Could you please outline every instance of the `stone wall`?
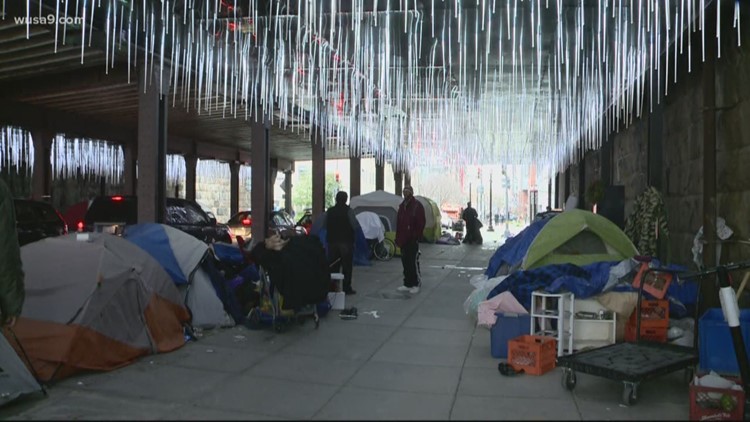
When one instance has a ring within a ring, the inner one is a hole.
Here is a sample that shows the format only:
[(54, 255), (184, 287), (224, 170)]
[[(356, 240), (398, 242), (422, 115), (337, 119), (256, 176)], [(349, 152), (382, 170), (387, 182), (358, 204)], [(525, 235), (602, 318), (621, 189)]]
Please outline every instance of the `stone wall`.
[[(687, 72), (687, 57), (680, 57), (678, 67), (678, 81), (676, 85), (670, 83), (668, 96), (663, 97), (662, 154), (661, 167), (653, 169), (661, 179), (670, 232), (669, 245), (671, 261), (692, 267), (692, 240), (702, 224), (703, 212), (703, 102), (702, 65), (700, 59), (700, 38), (694, 38), (693, 44), (696, 49), (693, 55), (692, 72)], [(730, 25), (724, 25), (723, 39), (732, 41), (722, 44), (722, 57), (714, 62), (716, 67), (717, 143), (717, 212), (734, 231), (733, 239), (747, 241), (750, 237), (750, 165), (750, 98), (750, 52), (740, 50), (736, 45), (736, 35)], [(613, 184), (625, 185), (625, 216), (631, 213), (634, 199), (647, 187), (649, 120), (655, 116), (647, 114), (611, 136), (613, 140)], [(750, 246), (736, 243), (723, 245), (722, 262), (750, 259)], [(750, 45), (750, 33), (743, 31), (742, 46)]]
[(613, 176), (612, 185), (625, 185), (625, 216), (627, 217), (632, 211), (635, 198), (647, 188), (648, 150), (648, 117), (635, 120), (625, 128), (621, 128), (620, 132), (611, 135), (613, 151)]

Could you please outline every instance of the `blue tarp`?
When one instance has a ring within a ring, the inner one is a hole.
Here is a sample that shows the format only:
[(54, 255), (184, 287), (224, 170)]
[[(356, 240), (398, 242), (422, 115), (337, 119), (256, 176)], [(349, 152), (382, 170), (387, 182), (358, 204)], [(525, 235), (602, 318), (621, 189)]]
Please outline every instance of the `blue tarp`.
[[(530, 309), (532, 292), (540, 289), (552, 293), (563, 291), (569, 291), (575, 294), (576, 298), (585, 299), (600, 294), (608, 281), (611, 268), (620, 262), (598, 262), (581, 267), (571, 264), (555, 264), (524, 271), (518, 271), (510, 275), (501, 283), (491, 290), (487, 297), (489, 299), (505, 291), (510, 291), (519, 302), (528, 310)], [(685, 282), (681, 285), (673, 282), (667, 290), (667, 297), (670, 303), (670, 315), (675, 318), (681, 318), (689, 315), (693, 311), (697, 296), (698, 283)], [(636, 291), (630, 284), (617, 284), (611, 291)], [(675, 271), (685, 271), (685, 267), (671, 265), (666, 267)], [(648, 294), (644, 292), (645, 297), (650, 298)]]
[(503, 264), (507, 264), (511, 267), (521, 263), (529, 247), (539, 232), (550, 219), (546, 218), (541, 220), (534, 222), (520, 232), (515, 236), (509, 238), (498, 248), (490, 259), (485, 275), (489, 278), (495, 277)]

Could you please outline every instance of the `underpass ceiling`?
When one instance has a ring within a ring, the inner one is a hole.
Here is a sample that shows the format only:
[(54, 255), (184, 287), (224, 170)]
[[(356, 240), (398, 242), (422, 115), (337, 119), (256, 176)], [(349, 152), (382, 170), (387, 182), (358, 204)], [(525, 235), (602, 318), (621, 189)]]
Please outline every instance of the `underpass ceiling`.
[[(649, 82), (665, 80), (674, 70), (677, 54), (687, 54), (690, 31), (711, 43), (715, 34), (702, 30), (705, 18), (701, 5), (712, 5), (712, 1), (476, 0), (366, 0), (309, 2), (272, 0), (103, 1), (79, 7), (78, 14), (90, 17), (82, 26), (18, 25), (8, 18), (27, 15), (26, 9), (70, 18), (76, 15), (69, 1), (67, 15), (52, 1), (6, 2), (6, 19), (0, 22), (0, 86), (3, 98), (50, 110), (59, 109), (103, 122), (132, 128), (137, 115), (137, 85), (105, 80), (86, 95), (71, 93), (51, 97), (33, 87), (61, 72), (75, 74), (109, 65), (110, 73), (137, 75), (146, 66), (162, 63), (177, 71), (170, 77), (170, 97), (176, 93), (175, 107), (170, 108), (170, 133), (181, 138), (194, 138), (231, 147), (246, 148), (250, 136), (244, 108), (252, 97), (274, 110), (273, 153), (289, 159), (310, 159), (309, 130), (311, 122), (321, 125), (329, 140), (328, 156), (348, 156), (349, 149), (365, 151), (400, 168), (423, 165), (458, 166), (468, 164), (538, 162), (557, 169), (576, 159), (582, 150), (597, 148), (603, 136), (639, 113)], [(748, 14), (749, 2), (723, 1), (718, 26), (735, 23), (738, 32)], [(21, 83), (31, 88), (30, 96), (9, 96), (5, 90)], [(195, 102), (214, 104), (211, 110), (195, 111)], [(225, 102), (238, 105), (226, 115)], [(694, 45), (693, 60), (698, 60), (700, 50)], [(182, 88), (191, 93), (189, 102), (182, 95)], [(666, 93), (667, 83), (655, 88)]]

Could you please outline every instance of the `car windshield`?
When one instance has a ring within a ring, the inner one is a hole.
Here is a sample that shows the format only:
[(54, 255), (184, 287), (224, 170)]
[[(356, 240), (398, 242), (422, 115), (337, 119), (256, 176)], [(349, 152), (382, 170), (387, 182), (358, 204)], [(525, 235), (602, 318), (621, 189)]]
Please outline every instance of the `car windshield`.
[(209, 225), (209, 219), (206, 213), (195, 205), (188, 202), (174, 202), (170, 203), (168, 200), (167, 207), (167, 222), (170, 224), (181, 224), (204, 225)]

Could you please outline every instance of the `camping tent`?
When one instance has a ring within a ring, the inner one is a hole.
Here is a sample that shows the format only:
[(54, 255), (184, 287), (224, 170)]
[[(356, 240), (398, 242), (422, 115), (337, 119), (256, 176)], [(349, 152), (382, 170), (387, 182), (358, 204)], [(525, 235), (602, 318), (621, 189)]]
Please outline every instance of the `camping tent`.
[[(132, 243), (113, 235), (89, 233), (78, 240), (79, 234), (48, 238), (23, 246), (21, 252), (25, 276), (26, 298), (23, 310), (14, 328), (15, 333), (26, 353), (35, 372), (42, 381), (61, 379), (81, 370), (109, 370), (124, 366), (143, 355), (173, 351), (185, 343), (183, 326), (189, 319), (188, 310), (182, 306), (179, 292), (167, 274), (153, 258)], [(10, 345), (17, 347), (14, 341), (9, 338)]]
[(619, 261), (633, 257), (638, 253), (634, 245), (621, 229), (606, 218), (588, 211), (577, 209), (571, 209), (554, 217), (547, 222), (534, 239), (527, 251), (522, 264), (522, 269), (531, 269), (551, 264), (571, 263), (580, 266), (603, 261)]
[[(24, 394), (32, 393), (42, 391), (40, 384), (34, 378), (15, 351), (9, 344), (4, 336), (0, 335), (0, 407)], [(8, 338), (13, 338), (11, 333)]]
[(362, 229), (365, 239), (377, 239), (378, 242), (382, 242), (384, 238), (385, 229), (382, 222), (376, 213), (364, 211), (357, 214), (356, 217)]
[(396, 230), (398, 208), (403, 199), (399, 196), (380, 190), (361, 195), (352, 197), (350, 201), (350, 206), (358, 215), (360, 212), (369, 211), (374, 212), (380, 216), (386, 232), (395, 232)]
[(165, 269), (179, 289), (183, 296), (185, 305), (190, 309), (192, 316), (191, 325), (202, 328), (212, 328), (220, 326), (233, 325), (225, 310), (224, 304), (219, 296), (223, 285), (222, 280), (212, 280), (212, 272), (207, 268), (210, 264), (209, 257), (210, 251), (207, 244), (180, 230), (166, 225), (153, 223), (145, 223), (125, 227), (123, 237), (135, 244), (148, 253)]
[(414, 196), (423, 205), (425, 212), (425, 227), (423, 231), (423, 236), (426, 241), (431, 243), (435, 243), (442, 233), (441, 226), (441, 216), (440, 209), (434, 201), (424, 196)]

